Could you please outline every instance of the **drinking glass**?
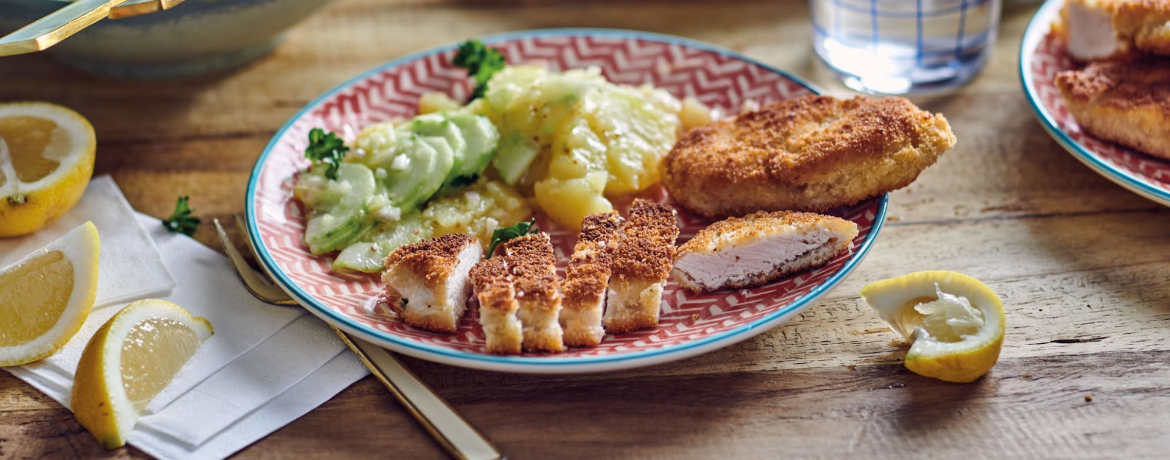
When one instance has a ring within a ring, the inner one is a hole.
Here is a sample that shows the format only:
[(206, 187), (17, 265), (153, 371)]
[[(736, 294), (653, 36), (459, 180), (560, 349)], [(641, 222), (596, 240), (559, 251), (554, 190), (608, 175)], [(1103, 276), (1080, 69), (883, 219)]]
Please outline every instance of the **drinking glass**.
[(814, 47), (819, 58), (852, 89), (872, 93), (895, 94), (919, 94), (944, 92), (964, 84), (977, 73), (987, 60), (995, 41), (1001, 9), (1001, 0), (810, 0), (810, 14), (814, 32)]

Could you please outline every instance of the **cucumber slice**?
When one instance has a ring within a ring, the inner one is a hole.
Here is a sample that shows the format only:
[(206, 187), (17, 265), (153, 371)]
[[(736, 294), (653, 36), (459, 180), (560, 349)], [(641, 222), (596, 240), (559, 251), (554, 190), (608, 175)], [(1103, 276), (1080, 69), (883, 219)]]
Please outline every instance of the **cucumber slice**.
[(446, 113), (433, 113), (415, 117), (408, 126), (410, 131), (425, 136), (435, 136), (445, 138), (455, 152), (462, 152), (466, 150), (468, 145), (464, 138), (464, 136), (460, 126), (455, 123)]
[(321, 255), (341, 249), (361, 239), (375, 225), (364, 208), (341, 208), (331, 212), (322, 214), (314, 217), (308, 221), (304, 235), (305, 241), (313, 255)]
[(363, 165), (354, 163), (341, 163), (339, 167), (337, 180), (329, 182), (326, 187), (339, 197), (332, 206), (325, 207), (320, 203), (314, 207), (316, 213), (307, 223), (304, 240), (314, 255), (325, 254), (342, 248), (356, 241), (373, 227), (374, 223), (366, 209), (366, 203), (373, 196), (376, 186), (373, 172)]
[(424, 137), (411, 132), (402, 153), (393, 160), (393, 166), (388, 170), (384, 181), (390, 201), (405, 213), (413, 210), (436, 193), (445, 181), (454, 165), (454, 152), (443, 138), (431, 137)]
[(502, 179), (509, 185), (514, 185), (524, 174), (539, 152), (538, 146), (519, 132), (514, 132), (500, 142), (498, 152), (492, 162)]
[[(446, 179), (451, 179), (450, 175), (460, 171), (463, 163), (467, 145), (459, 127), (450, 120), (445, 114), (434, 113), (415, 117), (406, 127), (409, 131), (426, 138), (436, 137), (444, 139), (453, 153), (453, 166)], [(444, 147), (431, 145), (437, 149)]]
[(455, 112), (448, 114), (449, 118), (460, 130), (467, 146), (462, 163), (454, 170), (444, 187), (444, 191), (451, 191), (473, 183), (483, 172), (495, 154), (499, 144), (499, 135), (498, 131), (488, 118), (467, 113)]
[(380, 272), (383, 268), (383, 264), (388, 251), (383, 251), (383, 247), (379, 243), (365, 242), (360, 242), (351, 245), (342, 250), (332, 264), (332, 269), (336, 271), (340, 271), (344, 269), (367, 273), (375, 273)]
[(333, 270), (345, 269), (368, 273), (376, 273), (382, 270), (385, 258), (394, 250), (403, 245), (418, 242), (433, 236), (433, 229), (431, 223), (423, 219), (421, 212), (416, 211), (402, 217), (400, 221), (380, 226), (364, 239), (375, 242), (363, 242), (354, 244), (344, 249), (333, 262)]
[(355, 163), (344, 162), (339, 165), (337, 180), (331, 180), (324, 177), (325, 168), (315, 168), (311, 171), (302, 173), (297, 176), (294, 186), (294, 194), (309, 208), (320, 211), (328, 211), (339, 206), (345, 206), (356, 207), (362, 205), (372, 194), (376, 184), (372, 171), (363, 165)]
[(376, 185), (373, 171), (364, 165), (356, 163), (340, 163), (338, 171), (337, 182), (343, 191), (343, 195), (338, 203), (339, 207), (357, 208), (363, 206), (375, 191)]

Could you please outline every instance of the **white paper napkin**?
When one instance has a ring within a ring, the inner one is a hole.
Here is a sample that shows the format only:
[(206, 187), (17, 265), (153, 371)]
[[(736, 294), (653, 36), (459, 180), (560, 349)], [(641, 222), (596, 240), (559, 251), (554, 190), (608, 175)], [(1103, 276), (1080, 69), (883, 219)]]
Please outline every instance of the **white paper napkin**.
[[(98, 229), (101, 241), (98, 285), (95, 306), (102, 306), (169, 292), (176, 285), (174, 280), (164, 264), (154, 243), (135, 217), (135, 213), (110, 176), (100, 176), (91, 181), (80, 201), (70, 212), (51, 223), (44, 229), (26, 237), (0, 240), (0, 267), (4, 267), (51, 242), (87, 221), (92, 221)], [(160, 225), (156, 218), (153, 225)]]
[[(103, 242), (102, 263), (106, 262), (106, 239), (126, 238), (122, 233), (141, 232), (157, 245), (156, 254), (180, 283), (170, 294), (157, 297), (169, 300), (212, 322), (216, 333), (204, 343), (167, 388), (152, 401), (130, 437), (130, 443), (161, 459), (221, 459), (252, 443), (311, 410), (369, 373), (323, 322), (299, 308), (277, 307), (258, 301), (244, 289), (227, 258), (186, 236), (167, 233), (154, 217), (139, 214), (118, 224), (102, 223), (85, 213), (107, 206), (78, 206), (65, 217), (96, 222)], [(68, 408), (73, 375), (82, 349), (99, 326), (120, 309), (126, 302), (93, 311), (80, 332), (56, 355), (36, 363), (6, 369)], [(93, 191), (109, 199), (109, 189), (91, 184), (83, 203)], [(122, 197), (111, 179), (105, 178), (109, 186)]]

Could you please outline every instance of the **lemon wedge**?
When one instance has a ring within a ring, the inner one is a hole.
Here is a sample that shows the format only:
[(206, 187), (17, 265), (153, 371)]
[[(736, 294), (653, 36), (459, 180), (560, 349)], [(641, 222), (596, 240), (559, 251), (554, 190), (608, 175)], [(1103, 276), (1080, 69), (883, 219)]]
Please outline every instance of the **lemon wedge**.
[(58, 105), (41, 102), (0, 103), (0, 237), (18, 236), (35, 232), (73, 207), (81, 197), (93, 172), (96, 142), (93, 128), (85, 118), (73, 110)]
[(116, 314), (96, 332), (87, 345), (79, 362), (72, 392), (72, 408), (80, 423), (90, 431), (105, 448), (115, 448), (124, 445), (141, 412), (155, 395), (165, 388), (202, 343), (213, 334), (213, 328), (205, 318), (195, 317), (178, 305), (162, 300), (147, 299), (132, 303)]
[(988, 373), (998, 360), (1005, 332), (1005, 318), (1001, 300), (989, 287), (976, 279), (959, 273), (946, 271), (923, 271), (868, 284), (861, 291), (861, 297), (876, 310), (883, 321), (912, 345), (905, 358), (905, 366), (916, 374), (951, 382), (971, 382)]
[(0, 272), (0, 366), (24, 364), (49, 356), (66, 344), (77, 332), (85, 321), (95, 300), (96, 293), (100, 242), (96, 227), (88, 221), (47, 246), (32, 253)]

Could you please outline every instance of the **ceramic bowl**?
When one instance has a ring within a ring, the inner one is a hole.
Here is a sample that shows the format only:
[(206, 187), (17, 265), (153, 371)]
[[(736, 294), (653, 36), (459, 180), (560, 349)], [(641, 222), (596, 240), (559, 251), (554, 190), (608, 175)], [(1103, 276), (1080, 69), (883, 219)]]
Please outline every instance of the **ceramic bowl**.
[[(328, 4), (330, 0), (187, 0), (171, 9), (129, 18), (101, 20), (45, 51), (64, 64), (90, 73), (121, 78), (163, 78), (188, 76), (235, 67), (264, 55), (280, 42), (285, 31)], [(0, 32), (7, 33), (20, 28), (68, 4), (66, 0), (0, 0)]]

